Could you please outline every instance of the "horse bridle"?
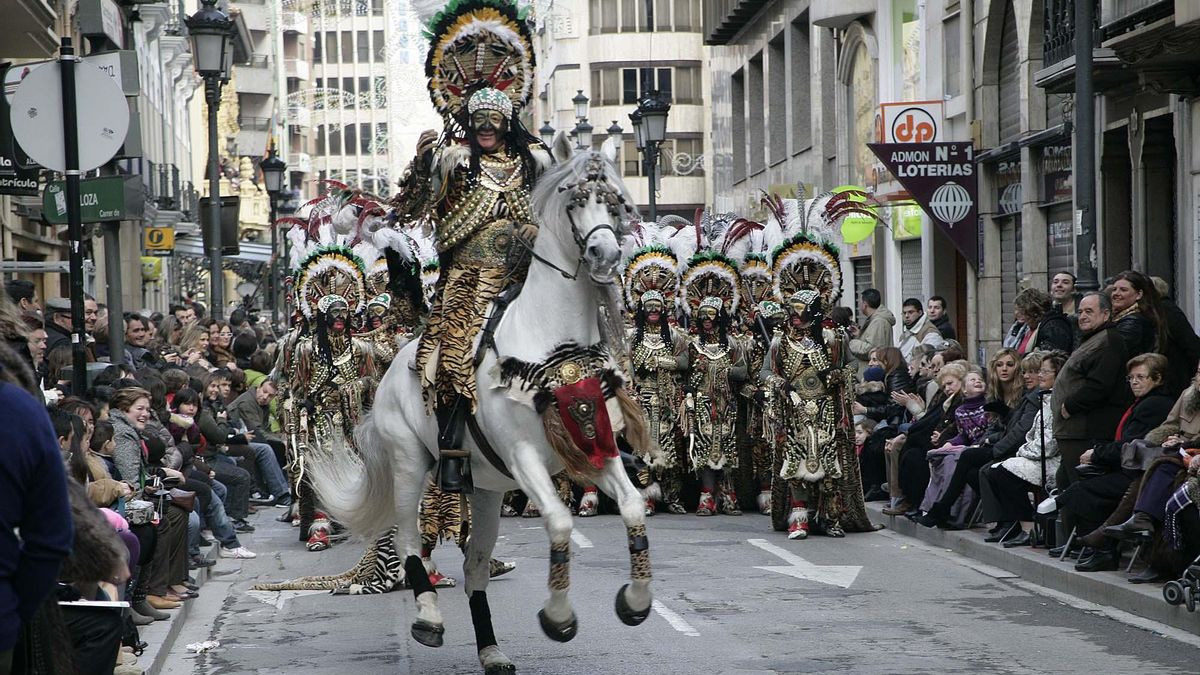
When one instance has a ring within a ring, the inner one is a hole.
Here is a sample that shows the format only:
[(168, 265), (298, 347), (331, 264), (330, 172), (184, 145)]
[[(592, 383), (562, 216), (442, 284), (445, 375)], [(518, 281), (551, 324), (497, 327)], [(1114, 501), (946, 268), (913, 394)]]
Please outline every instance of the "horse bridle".
[(591, 228), (585, 235), (580, 235), (574, 217), (574, 209), (585, 207), (594, 193), (598, 202), (605, 204), (613, 220), (619, 220), (621, 208), (628, 214), (633, 212), (621, 192), (609, 183), (604, 171), (604, 159), (594, 151), (586, 163), (584, 179), (578, 182), (565, 184), (558, 187), (559, 192), (572, 191), (567, 206), (567, 216), (571, 226), (571, 232), (579, 253), (574, 271), (570, 272), (535, 252), (532, 245), (527, 242), (521, 241), (533, 259), (559, 272), (562, 277), (569, 280), (576, 280), (585, 261), (584, 256), (589, 239), (598, 232), (606, 230), (612, 232), (619, 242), (620, 238), (614, 226), (609, 222), (600, 223)]

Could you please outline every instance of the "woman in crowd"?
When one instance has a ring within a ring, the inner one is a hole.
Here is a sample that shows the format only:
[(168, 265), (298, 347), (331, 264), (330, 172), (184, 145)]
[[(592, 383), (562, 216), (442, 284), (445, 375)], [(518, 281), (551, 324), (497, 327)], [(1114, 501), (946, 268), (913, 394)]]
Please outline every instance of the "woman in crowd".
[(191, 324), (182, 330), (179, 340), (175, 345), (185, 365), (198, 364), (208, 369), (214, 367), (206, 358), (210, 345), (209, 332), (198, 324)]
[(169, 348), (173, 350), (175, 345), (178, 344), (183, 331), (183, 326), (174, 315), (165, 315), (158, 324), (155, 340), (155, 346), (160, 349), (165, 350)]
[[(1055, 497), (1051, 497), (1039, 505), (1039, 511), (1047, 513), (1061, 508), (1064, 530), (1082, 533), (1094, 533), (1117, 506), (1131, 484), (1140, 474), (1140, 470), (1122, 467), (1122, 458), (1126, 453), (1126, 445), (1143, 438), (1165, 420), (1174, 402), (1163, 387), (1168, 363), (1160, 354), (1143, 354), (1130, 359), (1127, 365), (1127, 380), (1135, 398), (1123, 415), (1117, 427), (1114, 441), (1099, 444), (1081, 456), (1079, 464), (1091, 467), (1090, 473)], [(1096, 571), (1116, 568), (1118, 555), (1116, 542), (1101, 535), (1089, 539), (1094, 552), (1090, 559), (1080, 561), (1077, 571)], [(1164, 503), (1167, 494), (1161, 496)]]
[(917, 392), (909, 373), (908, 368), (899, 349), (895, 347), (882, 347), (872, 350), (868, 367), (881, 367), (883, 371), (883, 391), (887, 398), (883, 405), (867, 407), (856, 401), (852, 406), (852, 414), (865, 416), (879, 423), (887, 423), (893, 426), (898, 424), (904, 413), (904, 406), (893, 400), (893, 394), (908, 394)]
[(969, 447), (976, 447), (982, 442), (989, 426), (988, 413), (984, 410), (987, 389), (982, 371), (977, 366), (969, 366), (963, 382), (962, 400), (954, 413), (956, 435), (942, 441), (942, 445), (926, 453), (929, 470), (929, 479), (921, 506), (923, 513), (928, 514), (949, 483), (956, 469), (961, 453)]
[(207, 327), (209, 336), (209, 347), (205, 358), (212, 366), (234, 370), (240, 369), (236, 362), (232, 348), (233, 332), (228, 322), (221, 320), (212, 320)]
[(1059, 312), (1053, 312), (1053, 301), (1049, 294), (1037, 288), (1029, 288), (1019, 292), (1014, 301), (1014, 315), (1023, 325), (1017, 337), (1016, 344), (1011, 346), (1021, 355), (1037, 351), (1059, 350), (1069, 354), (1074, 347), (1074, 332), (1068, 320)]
[(1010, 409), (1016, 407), (1026, 392), (1027, 386), (1022, 379), (1021, 356), (1015, 349), (1001, 349), (995, 353), (988, 363), (987, 371), (988, 381), (988, 400), (1002, 402)]
[(148, 495), (146, 489), (154, 477), (166, 484), (183, 482), (183, 474), (171, 469), (151, 466), (146, 459), (149, 454), (142, 434), (152, 414), (150, 392), (140, 387), (126, 387), (118, 390), (113, 396), (109, 414), (114, 432), (114, 459), (118, 472), (117, 477), (131, 485), (135, 495), (144, 495), (155, 504), (159, 514), (154, 555), (148, 566), (140, 572), (134, 594), (135, 608), (140, 614), (155, 617), (154, 613), (147, 614), (146, 608), (158, 610), (178, 608), (183, 597), (179, 592), (187, 594), (187, 540), (188, 514), (181, 508), (173, 507), (152, 487)]
[[(1012, 457), (1023, 442), (1033, 423), (1040, 404), (1037, 372), (1040, 368), (1044, 352), (1034, 352), (1021, 359), (1019, 382), (1023, 385), (1022, 397), (1011, 408), (991, 396), (983, 409), (996, 417), (980, 445), (966, 448), (960, 453), (953, 474), (941, 494), (918, 522), (927, 527), (945, 527), (949, 522), (953, 505), (959, 500), (966, 486), (972, 487), (978, 500), (980, 492), (979, 472), (983, 467)], [(997, 362), (1007, 353), (1016, 353), (1006, 348), (993, 357), (991, 371), (995, 371)]]
[(924, 499), (924, 492), (929, 480), (929, 469), (925, 454), (938, 444), (942, 436), (954, 437), (954, 413), (961, 400), (963, 382), (967, 374), (966, 362), (956, 361), (940, 367), (937, 377), (939, 389), (930, 405), (922, 408), (920, 395), (913, 395), (907, 399), (908, 411), (915, 416), (919, 415), (906, 432), (890, 440), (885, 447), (889, 461), (888, 474), (892, 505), (882, 511), (886, 515), (917, 515), (916, 506)]
[[(1050, 396), (1044, 395), (1032, 425), (1015, 456), (981, 470), (980, 483), (985, 520), (996, 523), (998, 533), (988, 538), (1003, 542), (1006, 548), (1033, 545), (1032, 526), (1033, 508), (1027, 496), (1028, 491), (1043, 489), (1047, 481), (1052, 481), (1060, 461), (1051, 423), (1053, 418), (1050, 406)], [(1051, 392), (1058, 373), (1066, 359), (1062, 351), (1053, 351), (1043, 356), (1039, 372), (1039, 388), (1044, 392)]]
[(1112, 321), (1116, 326), (1126, 345), (1127, 353), (1135, 355), (1152, 352), (1164, 353), (1169, 340), (1162, 303), (1156, 288), (1148, 277), (1137, 271), (1129, 270), (1115, 276), (1108, 290), (1112, 305)]
[(246, 436), (233, 430), (230, 426), (222, 389), (229, 383), (227, 371), (218, 370), (205, 375), (203, 384), (201, 407), (195, 420), (205, 440), (202, 456), (217, 480), (228, 488), (225, 506), (228, 516), (233, 519), (234, 527), (237, 532), (253, 532), (254, 528), (245, 520), (250, 513), (249, 496), (256, 481), (246, 467), (254, 466), (253, 454), (245, 465), (240, 466), (230, 453), (231, 445), (243, 447), (247, 440)]

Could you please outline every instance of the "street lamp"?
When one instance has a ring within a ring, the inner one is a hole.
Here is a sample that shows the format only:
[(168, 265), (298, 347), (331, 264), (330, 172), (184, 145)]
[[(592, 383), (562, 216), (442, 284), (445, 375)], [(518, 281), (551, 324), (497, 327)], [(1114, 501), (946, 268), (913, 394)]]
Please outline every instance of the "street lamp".
[(635, 144), (639, 151), (644, 150), (645, 146), (645, 139), (642, 113), (638, 110), (636, 110), (628, 115), (634, 130)]
[(551, 145), (556, 131), (547, 120), (538, 131), (541, 138), (547, 146)]
[(271, 232), (271, 261), (269, 271), (269, 290), (270, 294), (272, 323), (273, 328), (278, 329), (278, 271), (277, 248), (277, 202), (283, 191), (284, 178), (287, 168), (286, 163), (276, 155), (274, 147), (272, 147), (267, 158), (260, 163), (270, 207), (269, 221)]
[(606, 129), (608, 137), (612, 140), (618, 149), (623, 140), (624, 129), (620, 126), (616, 120), (614, 120), (611, 126)]
[(666, 140), (666, 131), (668, 114), (671, 106), (668, 97), (662, 96), (656, 89), (645, 93), (638, 101), (637, 118), (630, 116), (634, 123), (639, 148), (643, 149), (646, 168), (649, 181), (649, 201), (651, 221), (657, 223), (656, 191), (657, 175), (657, 157), (659, 145)]
[(219, 108), (221, 84), (229, 75), (232, 63), (232, 38), (233, 22), (226, 14), (215, 8), (215, 0), (204, 0), (201, 9), (184, 21), (190, 35), (195, 71), (204, 78), (208, 118), (209, 178), (210, 182), (209, 197), (211, 207), (209, 211), (210, 301), (212, 318), (223, 319), (224, 299), (221, 231), (220, 170), (219, 162), (217, 113)]
[(578, 147), (579, 150), (591, 150), (594, 127), (588, 122), (586, 117), (579, 120), (575, 127), (576, 136), (579, 144)]
[(576, 119), (581, 119), (586, 118), (588, 114), (588, 110), (589, 98), (583, 94), (583, 90), (577, 90), (577, 95), (571, 99), (574, 106)]

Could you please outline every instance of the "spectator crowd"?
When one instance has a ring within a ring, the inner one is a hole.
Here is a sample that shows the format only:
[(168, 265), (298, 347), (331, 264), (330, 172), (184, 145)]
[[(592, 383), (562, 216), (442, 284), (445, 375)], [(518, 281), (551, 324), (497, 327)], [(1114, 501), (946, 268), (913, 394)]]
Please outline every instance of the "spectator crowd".
[(85, 304), (88, 370), (86, 390), (73, 390), (70, 304), (62, 299), (39, 303), (31, 283), (8, 281), (0, 306), (0, 424), (15, 450), (0, 455), (0, 592), (0, 672), (141, 673), (136, 657), (146, 646), (136, 628), (164, 619), (199, 594), (193, 571), (216, 564), (214, 557), (249, 560), (257, 555), (242, 545), (238, 535), (255, 531), (247, 516), (259, 509), (292, 506), (284, 444), (275, 413), (277, 390), (270, 378), (277, 340), (268, 325), (254, 323), (239, 309), (228, 322), (207, 318), (200, 304), (181, 304), (168, 315), (131, 313), (124, 315), (124, 353), (120, 359), (109, 354), (105, 311), (89, 296)]

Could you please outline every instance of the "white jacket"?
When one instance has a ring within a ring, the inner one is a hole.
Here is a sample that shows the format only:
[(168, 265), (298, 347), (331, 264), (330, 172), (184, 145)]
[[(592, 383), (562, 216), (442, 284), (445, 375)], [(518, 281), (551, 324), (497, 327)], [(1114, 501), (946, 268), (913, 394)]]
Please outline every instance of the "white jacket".
[[(1053, 418), (1051, 404), (1051, 396), (1047, 395), (1042, 398), (1041, 410), (1036, 414), (1032, 425), (1026, 436), (1026, 441), (1017, 451), (1017, 456), (1001, 461), (1001, 466), (1030, 484), (1039, 485), (1042, 479), (1041, 459), (1044, 443), (1047, 489), (1054, 486), (1054, 477), (1061, 461), (1056, 440), (1053, 434), (1052, 423)], [(1041, 431), (1044, 423), (1044, 437)]]
[(936, 350), (942, 350), (946, 345), (946, 341), (936, 326), (929, 321), (927, 316), (923, 313), (912, 328), (902, 328), (897, 346), (900, 350), (906, 362), (910, 360), (913, 349), (919, 344), (931, 346)]

